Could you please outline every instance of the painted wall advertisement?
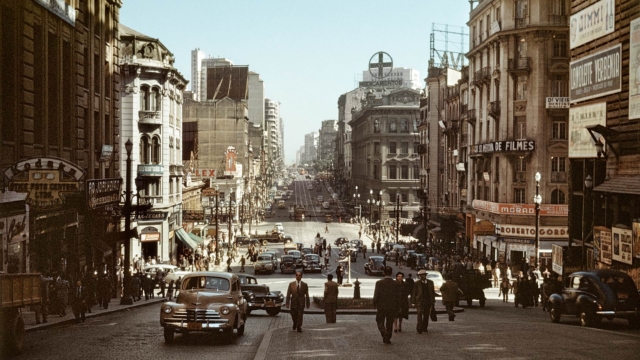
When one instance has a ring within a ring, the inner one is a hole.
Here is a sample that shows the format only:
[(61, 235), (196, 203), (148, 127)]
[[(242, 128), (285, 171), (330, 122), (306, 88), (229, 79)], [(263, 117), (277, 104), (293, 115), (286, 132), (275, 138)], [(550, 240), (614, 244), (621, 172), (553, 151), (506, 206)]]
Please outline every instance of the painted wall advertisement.
[(640, 17), (630, 22), (630, 56), (629, 67), (630, 65), (629, 74), (630, 77), (629, 82), (629, 119), (635, 119), (640, 118)]
[(632, 232), (631, 230), (614, 227), (612, 228), (613, 242), (613, 260), (621, 262), (628, 264), (632, 264)]
[(633, 249), (634, 257), (636, 258), (640, 258), (640, 222), (633, 222)]
[(602, 0), (578, 12), (570, 17), (570, 47), (571, 49), (596, 39), (613, 32), (615, 28), (615, 0)]
[(570, 102), (573, 103), (606, 95), (616, 93), (621, 91), (622, 76), (621, 69), (622, 51), (621, 44), (614, 46), (591, 55), (586, 56), (570, 63)]
[(560, 245), (552, 244), (552, 270), (557, 274), (562, 275), (563, 273), (563, 249)]
[[(576, 107), (571, 107), (569, 111), (569, 149), (568, 153), (570, 158), (596, 158), (597, 156), (594, 139), (585, 127), (596, 125), (606, 126), (606, 102), (600, 103)], [(604, 137), (594, 134), (599, 142), (605, 143)]]
[(236, 164), (237, 154), (236, 150), (234, 146), (229, 146), (226, 151), (225, 154), (225, 168), (224, 175), (227, 176), (234, 176), (236, 172)]
[(602, 262), (602, 263), (611, 264), (612, 249), (611, 246), (611, 230), (605, 227), (599, 226), (595, 226), (593, 230), (594, 248), (594, 254), (593, 254), (595, 261)]

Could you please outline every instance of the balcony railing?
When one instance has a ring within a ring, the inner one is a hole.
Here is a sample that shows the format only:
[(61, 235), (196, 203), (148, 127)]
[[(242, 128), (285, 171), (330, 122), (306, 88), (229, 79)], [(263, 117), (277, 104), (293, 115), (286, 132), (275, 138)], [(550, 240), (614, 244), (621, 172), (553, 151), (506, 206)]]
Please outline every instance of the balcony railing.
[(163, 197), (161, 196), (139, 196), (138, 200), (140, 205), (149, 205), (162, 204), (163, 202)]
[(500, 101), (494, 101), (490, 103), (489, 110), (489, 115), (493, 117), (494, 119), (498, 119), (500, 115), (500, 105), (501, 107)]
[(550, 15), (550, 21), (552, 25), (557, 26), (564, 26), (568, 25), (568, 16), (564, 15)]
[(477, 118), (476, 117), (476, 109), (471, 109), (467, 111), (467, 121), (471, 122), (475, 122)]
[(527, 57), (520, 57), (522, 58), (510, 59), (508, 61), (508, 71), (513, 72), (530, 72), (531, 70), (531, 58)]
[(139, 164), (137, 168), (137, 174), (141, 176), (157, 177), (161, 177), (163, 174), (163, 165), (159, 164)]
[(461, 113), (464, 117), (466, 115), (468, 108), (468, 104), (462, 104), (463, 105), (460, 105)]
[(158, 125), (162, 125), (161, 111), (151, 111), (141, 110), (143, 111), (139, 111), (139, 124)]
[(527, 19), (525, 18), (516, 18), (515, 21), (515, 28), (518, 29), (522, 29), (527, 27)]
[(418, 154), (426, 154), (427, 152), (427, 145), (425, 144), (419, 144), (418, 147)]

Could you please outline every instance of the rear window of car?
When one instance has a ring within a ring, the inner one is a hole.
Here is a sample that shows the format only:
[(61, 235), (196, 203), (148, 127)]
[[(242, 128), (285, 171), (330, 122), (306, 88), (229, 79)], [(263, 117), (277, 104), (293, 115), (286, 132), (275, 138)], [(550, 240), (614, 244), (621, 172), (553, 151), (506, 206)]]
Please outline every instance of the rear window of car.
[(624, 277), (618, 276), (612, 275), (614, 276), (607, 276), (601, 277), (601, 281), (612, 290), (615, 294), (625, 294), (629, 297), (629, 293), (634, 291), (633, 287), (633, 283)]
[(230, 287), (230, 284), (228, 279), (216, 277), (204, 276), (197, 276), (195, 277), (190, 277), (185, 280), (182, 285), (182, 290), (199, 289), (217, 291), (228, 291)]

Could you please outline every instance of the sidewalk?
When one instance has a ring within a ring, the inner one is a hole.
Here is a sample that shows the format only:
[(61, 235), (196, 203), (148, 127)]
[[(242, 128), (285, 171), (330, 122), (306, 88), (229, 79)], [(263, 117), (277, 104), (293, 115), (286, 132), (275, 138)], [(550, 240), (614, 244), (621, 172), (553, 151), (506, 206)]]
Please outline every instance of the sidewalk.
[[(65, 317), (60, 317), (59, 314), (49, 314), (47, 318), (47, 323), (36, 324), (35, 317), (35, 312), (31, 311), (22, 311), (22, 317), (25, 323), (25, 328), (26, 332), (36, 331), (65, 325), (74, 324), (76, 320), (70, 305), (67, 309), (67, 313)], [(166, 300), (159, 297), (153, 299), (137, 301), (132, 305), (120, 305), (120, 298), (112, 299), (107, 310), (96, 305), (92, 307), (92, 312), (84, 314), (86, 319), (107, 315), (119, 312), (160, 303)]]

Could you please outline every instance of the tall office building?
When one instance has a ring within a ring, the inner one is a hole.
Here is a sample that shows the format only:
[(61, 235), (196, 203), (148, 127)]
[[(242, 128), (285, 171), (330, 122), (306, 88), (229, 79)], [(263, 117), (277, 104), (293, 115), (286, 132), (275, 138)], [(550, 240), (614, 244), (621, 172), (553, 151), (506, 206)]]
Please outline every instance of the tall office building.
[(191, 76), (190, 87), (192, 94), (192, 98), (197, 101), (199, 100), (200, 90), (199, 86), (200, 84), (200, 78), (202, 67), (202, 61), (205, 57), (205, 53), (198, 48), (191, 51)]

